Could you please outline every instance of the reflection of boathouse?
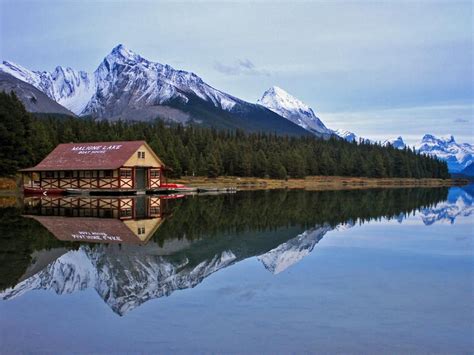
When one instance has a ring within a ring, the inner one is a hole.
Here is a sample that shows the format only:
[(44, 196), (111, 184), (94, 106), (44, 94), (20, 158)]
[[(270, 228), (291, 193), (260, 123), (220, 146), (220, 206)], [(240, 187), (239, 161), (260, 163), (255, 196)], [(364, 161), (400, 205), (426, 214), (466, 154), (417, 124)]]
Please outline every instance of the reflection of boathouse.
[(147, 242), (160, 226), (164, 219), (164, 205), (166, 201), (156, 197), (115, 198), (61, 197), (48, 197), (25, 200), (25, 214), (29, 217), (35, 219), (50, 231), (56, 238), (66, 241), (74, 241), (104, 243), (142, 243)]
[(146, 189), (159, 188), (164, 181), (164, 164), (148, 145), (145, 141), (126, 141), (120, 142), (72, 143), (59, 145), (42, 161), (34, 167), (21, 170), (25, 174), (29, 174), (31, 179), (30, 188), (51, 189), (106, 189), (110, 190), (129, 189)]

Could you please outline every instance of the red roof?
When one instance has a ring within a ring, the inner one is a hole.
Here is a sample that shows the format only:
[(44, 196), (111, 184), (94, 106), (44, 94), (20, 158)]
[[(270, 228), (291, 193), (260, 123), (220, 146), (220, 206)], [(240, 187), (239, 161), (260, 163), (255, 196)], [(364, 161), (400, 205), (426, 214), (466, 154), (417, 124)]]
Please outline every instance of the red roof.
[(124, 165), (127, 160), (143, 145), (147, 145), (145, 141), (121, 141), (119, 142), (105, 142), (83, 143), (76, 143), (60, 144), (44, 159), (39, 164), (34, 167), (21, 170), (24, 171), (46, 171), (69, 170), (109, 170), (116, 169)]

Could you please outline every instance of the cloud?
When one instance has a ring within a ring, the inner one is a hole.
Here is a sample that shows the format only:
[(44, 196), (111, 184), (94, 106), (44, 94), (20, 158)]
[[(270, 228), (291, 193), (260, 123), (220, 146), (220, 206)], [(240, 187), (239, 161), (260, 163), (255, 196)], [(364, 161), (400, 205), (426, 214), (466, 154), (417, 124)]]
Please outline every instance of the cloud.
[(333, 129), (344, 129), (353, 132), (362, 137), (375, 140), (382, 140), (389, 137), (401, 135), (407, 144), (411, 145), (417, 144), (423, 135), (427, 133), (433, 134), (437, 136), (447, 136), (454, 135), (458, 142), (466, 142), (472, 144), (473, 140), (472, 135), (472, 129), (466, 129), (466, 124), (453, 124), (453, 122), (458, 122), (467, 123), (472, 122), (470, 118), (472, 115), (472, 107), (471, 103), (461, 103), (457, 104), (444, 104), (367, 110), (363, 111), (319, 112), (318, 117), (320, 117), (327, 126)]
[(219, 72), (228, 75), (261, 75), (270, 76), (269, 72), (265, 69), (257, 68), (254, 64), (250, 59), (246, 58), (247, 59), (240, 59), (233, 63), (227, 64), (217, 61), (214, 64), (214, 69)]
[(469, 120), (467, 119), (462, 118), (458, 118), (453, 121), (455, 123), (469, 123)]

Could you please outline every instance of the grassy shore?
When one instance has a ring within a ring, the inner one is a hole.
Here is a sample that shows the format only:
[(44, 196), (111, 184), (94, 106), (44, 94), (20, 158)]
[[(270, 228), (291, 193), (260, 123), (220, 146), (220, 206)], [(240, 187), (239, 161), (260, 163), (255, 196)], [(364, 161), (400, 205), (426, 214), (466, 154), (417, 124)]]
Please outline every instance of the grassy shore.
[(255, 189), (279, 189), (284, 188), (295, 189), (318, 190), (332, 190), (355, 189), (380, 188), (424, 187), (458, 186), (467, 184), (467, 180), (457, 179), (419, 179), (397, 178), (365, 178), (330, 176), (310, 176), (302, 179), (294, 179), (282, 180), (246, 177), (220, 177), (216, 178), (196, 177), (183, 177), (179, 179), (170, 179), (170, 182), (183, 184), (188, 186), (197, 187), (236, 187), (243, 190)]
[[(292, 189), (325, 190), (360, 189), (375, 188), (427, 187), (458, 186), (467, 184), (468, 180), (458, 179), (423, 179), (389, 178), (380, 179), (374, 178), (363, 178), (332, 176), (310, 176), (302, 179), (293, 179), (283, 180), (247, 177), (220, 177), (216, 178), (198, 177), (183, 177), (179, 179), (169, 179), (169, 182), (182, 184), (193, 187), (235, 187), (241, 190), (274, 189), (278, 189), (287, 188)], [(18, 182), (11, 178), (0, 178), (0, 194), (4, 196), (7, 195), (14, 195), (20, 192)]]

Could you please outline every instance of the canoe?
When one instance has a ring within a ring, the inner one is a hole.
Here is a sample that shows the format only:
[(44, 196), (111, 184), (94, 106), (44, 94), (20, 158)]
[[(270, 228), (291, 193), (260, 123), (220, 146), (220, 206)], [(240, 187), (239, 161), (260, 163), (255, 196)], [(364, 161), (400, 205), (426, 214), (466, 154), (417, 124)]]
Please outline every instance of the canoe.
[(24, 195), (40, 195), (44, 196), (55, 195), (61, 195), (65, 193), (65, 189), (55, 188), (46, 189), (48, 188), (27, 187), (23, 188)]

